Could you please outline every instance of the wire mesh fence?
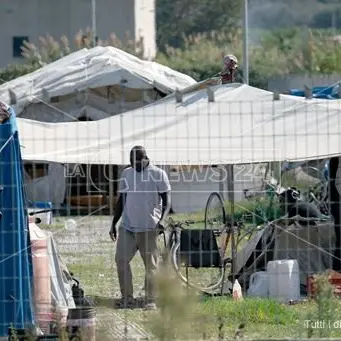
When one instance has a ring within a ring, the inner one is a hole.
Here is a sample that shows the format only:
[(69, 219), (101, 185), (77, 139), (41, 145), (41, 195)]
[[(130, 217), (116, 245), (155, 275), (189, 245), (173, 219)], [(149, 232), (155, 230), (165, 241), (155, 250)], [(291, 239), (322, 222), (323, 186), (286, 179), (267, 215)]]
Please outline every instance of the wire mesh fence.
[[(81, 330), (86, 340), (141, 339), (177, 339), (181, 340), (234, 339), (316, 338), (341, 336), (339, 290), (337, 285), (330, 285), (327, 272), (334, 283), (340, 282), (340, 230), (338, 157), (340, 153), (339, 100), (324, 100), (277, 94), (240, 84), (229, 84), (175, 93), (148, 105), (93, 121), (45, 122), (31, 119), (32, 107), (25, 107), (16, 119), (10, 108), (5, 108), (12, 117), (1, 124), (1, 186), (1, 267), (0, 312), (1, 331), (4, 337), (11, 325), (18, 329), (34, 324), (46, 333), (55, 333), (58, 323), (72, 331)], [(39, 101), (40, 112), (54, 110), (71, 115), (66, 104), (57, 105), (50, 99)], [(101, 101), (111, 103), (103, 91)]]

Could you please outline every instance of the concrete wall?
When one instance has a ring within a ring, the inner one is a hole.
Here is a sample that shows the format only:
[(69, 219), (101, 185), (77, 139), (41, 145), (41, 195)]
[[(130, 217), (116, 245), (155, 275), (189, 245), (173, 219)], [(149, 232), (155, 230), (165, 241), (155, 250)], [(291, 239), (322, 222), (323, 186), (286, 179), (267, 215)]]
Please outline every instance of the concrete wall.
[(317, 74), (312, 75), (293, 75), (271, 79), (268, 82), (268, 90), (275, 91), (284, 92), (290, 89), (296, 88), (303, 89), (305, 84), (309, 87), (322, 86), (334, 84), (341, 81), (341, 74), (333, 74), (329, 75)]
[[(19, 57), (13, 57), (13, 36), (27, 36), (31, 42), (37, 43), (40, 37), (48, 34), (59, 40), (61, 36), (66, 35), (72, 43), (77, 32), (91, 28), (91, 0), (2, 0), (0, 7), (0, 20), (1, 24), (0, 39), (1, 48), (0, 51), (0, 67), (4, 67), (11, 62), (19, 63), (24, 60)], [(155, 0), (96, 0), (96, 13), (97, 35), (100, 39), (104, 40), (109, 38), (110, 33), (115, 33), (119, 39), (124, 39), (128, 31), (131, 39), (138, 39), (140, 35), (144, 35), (145, 45), (146, 57), (154, 58), (156, 52), (155, 33)]]
[(139, 37), (143, 37), (144, 41), (144, 57), (147, 59), (152, 59), (155, 57), (157, 48), (156, 43), (156, 21), (155, 6), (156, 0), (135, 0), (135, 35), (138, 41)]

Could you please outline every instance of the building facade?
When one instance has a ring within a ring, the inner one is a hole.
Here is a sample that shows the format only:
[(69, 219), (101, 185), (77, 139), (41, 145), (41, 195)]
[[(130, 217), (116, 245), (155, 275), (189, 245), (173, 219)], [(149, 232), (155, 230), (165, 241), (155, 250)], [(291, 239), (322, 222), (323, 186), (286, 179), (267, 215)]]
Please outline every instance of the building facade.
[[(1, 24), (0, 39), (1, 46), (0, 53), (0, 68), (12, 63), (20, 63), (24, 60), (20, 52), (24, 40), (35, 44), (39, 43), (39, 38), (49, 35), (58, 40), (63, 36), (67, 36), (72, 45), (77, 33), (81, 30), (85, 32), (92, 27), (92, 0), (2, 0), (0, 8), (0, 20)], [(130, 39), (138, 40), (143, 36), (144, 59), (154, 59), (156, 51), (155, 0), (95, 0), (96, 16), (96, 34), (99, 40), (107, 40), (112, 32), (120, 39), (124, 40), (128, 33)]]

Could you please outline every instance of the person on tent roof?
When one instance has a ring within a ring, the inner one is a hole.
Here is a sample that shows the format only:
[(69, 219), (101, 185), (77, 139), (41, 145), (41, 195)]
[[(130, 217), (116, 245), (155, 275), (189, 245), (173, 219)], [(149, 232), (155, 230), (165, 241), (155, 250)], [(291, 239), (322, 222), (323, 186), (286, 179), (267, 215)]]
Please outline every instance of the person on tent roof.
[(229, 54), (230, 55), (225, 55), (223, 59), (223, 67), (221, 73), (220, 72), (221, 80), (222, 84), (234, 83), (235, 81), (236, 76), (238, 67), (238, 62), (237, 58), (233, 55)]

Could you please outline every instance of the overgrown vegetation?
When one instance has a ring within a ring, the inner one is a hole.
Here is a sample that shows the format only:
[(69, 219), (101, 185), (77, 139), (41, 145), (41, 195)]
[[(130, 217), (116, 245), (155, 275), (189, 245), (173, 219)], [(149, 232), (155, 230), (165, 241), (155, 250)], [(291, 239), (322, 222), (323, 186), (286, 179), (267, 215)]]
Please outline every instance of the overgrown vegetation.
[[(157, 33), (158, 43), (162, 48), (165, 44), (180, 48), (183, 36), (215, 30), (221, 30), (230, 31), (240, 24), (241, 12), (243, 5), (243, 0), (176, 0), (171, 2), (167, 0), (157, 0), (157, 8), (156, 15), (158, 31)], [(334, 27), (341, 28), (340, 2), (337, 0), (287, 0), (283, 1), (265, 0), (258, 0), (254, 1), (250, 0), (248, 3), (249, 11), (249, 24), (253, 31), (257, 29), (273, 30), (279, 28), (297, 27), (326, 28)]]
[(329, 272), (328, 272), (317, 275), (315, 281), (316, 288), (315, 309), (309, 313), (306, 321), (311, 321), (307, 323), (307, 333), (308, 337), (315, 336), (321, 338), (330, 338), (333, 334), (333, 330), (340, 328), (341, 326), (335, 327), (334, 323), (339, 321), (338, 315), (336, 313), (338, 307), (338, 303), (335, 299), (333, 286), (329, 283)]
[[(273, 77), (294, 74), (310, 74), (321, 73), (326, 74), (341, 73), (341, 64), (337, 61), (341, 60), (341, 43), (335, 40), (332, 30), (313, 30), (298, 28), (289, 28), (268, 32), (262, 35), (258, 42), (250, 47), (249, 53), (250, 63), (250, 85), (266, 89), (268, 80)], [(215, 76), (220, 72), (222, 55), (228, 53), (234, 53), (242, 63), (242, 30), (237, 28), (228, 32), (224, 30), (199, 33), (183, 37), (181, 47), (173, 47), (167, 45), (157, 54), (156, 61), (188, 75), (199, 81)], [(73, 44), (65, 36), (57, 40), (49, 36), (41, 38), (39, 46), (27, 42), (23, 48), (23, 53), (26, 59), (25, 64), (11, 65), (0, 71), (0, 79), (4, 82), (36, 70), (42, 66), (79, 49), (92, 47), (91, 32), (87, 32), (86, 39), (81, 31), (75, 38)], [(96, 42), (102, 46), (114, 46), (139, 57), (143, 56), (142, 42), (134, 42), (128, 38), (122, 41), (113, 34), (106, 40)], [(241, 69), (238, 80), (242, 82), (243, 76)]]
[[(338, 337), (338, 328), (328, 327), (328, 322), (337, 321), (341, 310), (340, 301), (335, 299), (326, 274), (318, 275), (316, 300), (309, 300), (296, 305), (287, 305), (270, 298), (245, 298), (241, 301), (234, 301), (230, 298), (209, 298), (203, 299), (181, 286), (175, 278), (170, 276), (170, 271), (163, 271), (159, 278), (159, 300), (160, 312), (148, 314), (145, 324), (150, 329), (157, 340), (169, 340), (180, 339), (184, 340), (199, 339), (212, 339), (216, 340), (231, 339), (252, 339), (279, 338), (330, 337)], [(316, 328), (312, 329), (308, 321), (319, 322), (325, 321), (325, 327)]]
[[(341, 72), (341, 67), (338, 61), (341, 56), (341, 44), (334, 41), (331, 32), (296, 28), (277, 30), (265, 34), (256, 45), (251, 46), (249, 51), (250, 67), (250, 84), (258, 87), (266, 88), (268, 79), (272, 77), (294, 74), (317, 73), (336, 73)], [(233, 53), (242, 62), (242, 31), (238, 30), (234, 34), (216, 33), (204, 34), (190, 37), (186, 39), (183, 48), (174, 48), (168, 47), (165, 53), (161, 53), (158, 57), (158, 61), (180, 71), (188, 74), (197, 80), (201, 80), (211, 77), (220, 71), (222, 53)], [(239, 78), (242, 79), (242, 71)]]
[[(73, 52), (86, 48), (91, 48), (93, 45), (92, 41), (93, 41), (91, 30), (87, 29), (84, 33), (81, 29), (75, 37), (73, 43), (65, 36), (63, 36), (58, 40), (49, 35), (40, 38), (39, 44), (36, 45), (32, 43), (24, 42), (22, 49), (22, 54), (25, 59), (25, 63), (21, 64), (12, 64), (5, 68), (0, 70), (0, 82), (3, 83), (14, 79), (37, 70), (42, 67), (63, 57), (68, 55)], [(143, 48), (142, 39), (139, 41), (135, 41), (130, 38), (128, 32), (124, 40), (119, 40), (113, 32), (106, 40), (98, 40), (96, 45), (103, 46), (112, 46), (123, 50), (140, 58), (143, 56)]]
[(184, 47), (188, 36), (214, 31), (221, 32), (234, 32), (239, 25), (239, 20), (243, 1), (237, 0), (175, 0), (171, 1), (165, 0), (157, 0), (156, 7), (157, 35), (157, 42), (160, 50), (165, 52), (168, 46), (179, 48)]
[[(103, 340), (108, 339), (116, 326), (125, 322), (137, 324), (147, 331), (154, 335), (156, 340), (231, 339), (245, 336), (246, 339), (290, 338), (320, 337), (322, 334), (329, 337), (339, 337), (339, 329), (333, 327), (323, 331), (310, 328), (305, 324), (307, 320), (315, 321), (326, 320), (334, 321), (338, 320), (341, 313), (341, 302), (333, 297), (330, 286), (327, 282), (325, 277), (321, 276), (321, 282), (317, 282), (317, 295), (316, 300), (310, 300), (294, 305), (285, 305), (274, 300), (265, 298), (260, 299), (244, 297), (243, 301), (237, 302), (227, 297), (205, 298), (182, 286), (172, 269), (164, 268), (159, 274), (158, 280), (159, 304), (160, 310), (156, 312), (150, 311), (145, 312), (139, 308), (132, 310), (113, 310), (113, 302), (119, 291), (114, 259), (115, 247), (111, 241), (102, 241), (110, 222), (110, 218), (96, 217), (90, 217), (81, 231), (81, 242), (71, 249), (73, 253), (70, 258), (70, 246), (66, 241), (66, 235), (56, 234), (56, 240), (61, 253), (69, 268), (79, 280), (87, 295), (94, 296), (97, 305), (98, 323), (98, 333)], [(138, 296), (144, 280), (144, 268), (141, 259), (137, 256), (132, 263), (132, 270), (134, 277), (134, 285)], [(202, 212), (190, 217), (198, 222), (202, 222), (203, 218)], [(174, 219), (189, 219), (187, 215), (177, 215)], [(106, 316), (108, 320), (98, 321)], [(66, 229), (64, 234), (70, 233)], [(127, 338), (132, 337), (128, 333)]]

